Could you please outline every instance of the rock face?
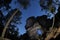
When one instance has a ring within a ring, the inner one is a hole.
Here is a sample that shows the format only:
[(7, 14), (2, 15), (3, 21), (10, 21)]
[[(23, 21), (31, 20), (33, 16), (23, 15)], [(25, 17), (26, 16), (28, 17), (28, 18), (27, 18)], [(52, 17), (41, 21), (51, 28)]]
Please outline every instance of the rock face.
[(11, 40), (9, 39), (0, 37), (0, 40)]

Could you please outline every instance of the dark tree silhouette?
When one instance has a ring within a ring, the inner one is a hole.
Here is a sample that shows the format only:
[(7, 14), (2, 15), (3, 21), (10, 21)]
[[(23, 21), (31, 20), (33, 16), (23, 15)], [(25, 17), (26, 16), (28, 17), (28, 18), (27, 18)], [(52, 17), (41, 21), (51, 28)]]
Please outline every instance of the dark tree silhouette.
[(59, 17), (60, 13), (60, 8), (59, 6), (58, 11), (56, 14), (55, 19), (56, 17), (55, 21), (55, 25), (58, 26), (60, 25), (59, 22), (60, 24), (60, 15)]
[(30, 17), (26, 20), (26, 22), (25, 28), (27, 29), (32, 26), (33, 26), (33, 25), (36, 20), (34, 16)]
[[(5, 34), (5, 38), (8, 38), (12, 40), (17, 40), (18, 38), (18, 28), (14, 25), (10, 25)], [(8, 37), (8, 35), (9, 35), (9, 36)]]
[[(3, 37), (8, 38), (12, 40), (18, 40), (18, 36), (19, 32), (18, 34), (18, 29), (16, 25), (17, 24), (22, 23), (20, 22), (21, 16), (21, 12), (19, 10), (15, 16), (14, 16), (12, 20), (9, 24), (7, 29), (5, 33), (5, 36)], [(0, 10), (0, 33), (1, 31), (0, 35), (0, 37), (2, 33), (6, 22), (10, 20), (9, 19), (16, 9), (13, 9), (15, 10), (11, 10), (6, 16), (3, 16), (2, 12)]]
[[(54, 0), (56, 1), (52, 0), (40, 0), (40, 5), (42, 8), (43, 9), (44, 9), (48, 11), (48, 9), (51, 13), (55, 14), (54, 15), (53, 19), (50, 20), (53, 20), (51, 28), (49, 30), (50, 34), (49, 32), (47, 36), (46, 34), (47, 38), (46, 36), (45, 40), (49, 40), (51, 38), (56, 38), (56, 35), (60, 34), (59, 32), (57, 33), (56, 32), (60, 30), (59, 29), (60, 24), (59, 26), (60, 21), (59, 17), (57, 16), (59, 16), (59, 12), (56, 13), (58, 14), (56, 14), (55, 10), (56, 12), (56, 7), (54, 6), (58, 5), (58, 7), (60, 6), (59, 3), (60, 5), (59, 1), (60, 2), (59, 0)], [(55, 32), (57, 34), (55, 35), (54, 37)], [(58, 10), (57, 11), (59, 10), (59, 7)], [(53, 6), (53, 4), (54, 4), (54, 5)], [(57, 28), (58, 28), (58, 29), (57, 30)]]
[(0, 8), (5, 7), (6, 7), (6, 11), (7, 10), (10, 8), (9, 4), (10, 4), (12, 0), (7, 1), (9, 0), (0, 0)]
[(24, 33), (24, 34), (20, 36), (19, 40), (31, 40), (28, 34), (29, 33)]
[(26, 9), (30, 3), (30, 0), (18, 0), (18, 2), (22, 5), (24, 9)]
[(4, 28), (3, 21), (2, 23), (3, 19), (3, 15), (0, 9), (0, 36), (1, 36), (3, 28)]
[[(15, 8), (15, 9), (11, 9), (11, 6), (9, 5), (12, 2), (12, 0), (0, 0), (0, 10), (1, 8), (5, 8), (7, 11), (11, 11), (6, 16), (5, 15), (3, 19), (4, 19), (4, 21), (2, 21), (2, 19), (0, 19), (1, 20), (1, 23), (0, 24), (1, 24), (1, 27), (2, 29), (1, 29), (2, 37), (6, 37), (12, 39), (12, 40), (17, 40), (17, 35), (18, 35), (18, 32), (17, 32), (18, 30), (15, 31), (15, 29), (14, 28), (16, 27), (16, 24), (17, 24), (22, 22), (20, 22), (20, 19), (21, 19), (21, 12), (19, 10)], [(21, 0), (18, 1), (23, 6), (23, 8), (27, 8), (28, 3), (29, 4), (29, 0), (23, 1)], [(9, 34), (9, 31), (11, 31), (12, 32), (13, 31), (14, 32), (14, 35), (13, 34)], [(10, 27), (13, 28), (14, 30), (10, 29)], [(2, 18), (3, 16), (0, 17), (0, 18)], [(3, 14), (3, 13), (0, 13), (0, 14)], [(2, 24), (2, 22), (5, 22)], [(2, 26), (5, 26), (2, 28)], [(9, 10), (10, 8), (11, 10)], [(13, 26), (12, 24), (14, 24)], [(4, 34), (6, 35), (4, 36)], [(3, 31), (3, 34), (2, 31)], [(7, 35), (10, 35), (10, 36)], [(4, 27), (6, 27), (4, 28)], [(3, 30), (3, 29), (5, 29)], [(6, 29), (8, 29), (6, 30)], [(7, 31), (5, 32), (5, 31)], [(3, 10), (4, 10), (4, 9)], [(10, 20), (9, 19), (10, 19)], [(5, 30), (5, 31), (4, 31)], [(11, 36), (11, 37), (10, 37)]]
[[(18, 29), (16, 28), (16, 24), (20, 23), (21, 16), (21, 12), (20, 11), (18, 12), (17, 13), (13, 18), (11, 22), (10, 21), (9, 26), (7, 30), (6, 29), (5, 37), (6, 37), (13, 40), (17, 40), (18, 34)], [(6, 15), (6, 23), (8, 20), (14, 12), (16, 9), (12, 10)], [(11, 36), (8, 36), (9, 35)]]
[(52, 20), (47, 18), (47, 15), (41, 15), (43, 16), (39, 16), (38, 15), (37, 20), (42, 27), (43, 28), (47, 29), (45, 30), (49, 30), (49, 29), (52, 25)]
[[(31, 26), (34, 25), (34, 23), (38, 21), (40, 25), (42, 26), (42, 28), (44, 30), (44, 33), (43, 34), (42, 37), (44, 40), (49, 40), (50, 39), (49, 37), (51, 36), (52, 39), (51, 40), (56, 40), (56, 39), (59, 39), (59, 37), (60, 37), (59, 34), (60, 34), (60, 30), (59, 31), (60, 27), (59, 26), (60, 26), (60, 19), (59, 20), (60, 16), (59, 15), (60, 15), (60, 6), (57, 11), (58, 11), (57, 13), (55, 12), (56, 11), (56, 5), (58, 5), (59, 7), (60, 3), (59, 3), (60, 1), (59, 0), (56, 0), (54, 1), (54, 0), (40, 0), (40, 2), (39, 1), (40, 5), (42, 7), (42, 9), (45, 9), (46, 10), (49, 11), (54, 14), (54, 18), (53, 19), (47, 19), (47, 16), (46, 15), (40, 16), (37, 17), (36, 19), (35, 17), (31, 17), (26, 20), (30, 20), (27, 22), (27, 25), (29, 23), (29, 25), (28, 26)], [(8, 27), (5, 33), (5, 36), (2, 36), (6, 38), (12, 39), (11, 40), (17, 40), (18, 39), (18, 29), (16, 28), (16, 24), (20, 23), (20, 19), (21, 19), (21, 12), (18, 10), (16, 8), (12, 10), (11, 7), (9, 4), (12, 2), (12, 0), (0, 0), (0, 9), (2, 8), (5, 7), (7, 11), (8, 10), (9, 11), (9, 9), (11, 9), (11, 11), (6, 16), (3, 15), (2, 11), (0, 10), (0, 36), (1, 36), (1, 34), (4, 28), (4, 27)], [(19, 2), (21, 5), (25, 9), (28, 7), (29, 4), (30, 4), (30, 0), (17, 0), (17, 2)], [(29, 40), (29, 36), (27, 34), (22, 35), (21, 38), (19, 40), (21, 39), (21, 40), (25, 40), (26, 39), (26, 40)], [(58, 36), (55, 39), (54, 36), (56, 36), (54, 34), (57, 34), (58, 33)], [(30, 27), (26, 27), (26, 29)], [(8, 19), (12, 18), (11, 20)], [(7, 23), (8, 25), (6, 26)], [(30, 19), (32, 19), (31, 21)], [(53, 27), (52, 29), (51, 27)], [(58, 30), (56, 31), (56, 29)], [(9, 22), (9, 23), (6, 22)], [(30, 21), (30, 23), (29, 22)], [(15, 13), (14, 13), (15, 12)], [(15, 29), (16, 28), (16, 29)], [(56, 31), (56, 32), (55, 32)]]

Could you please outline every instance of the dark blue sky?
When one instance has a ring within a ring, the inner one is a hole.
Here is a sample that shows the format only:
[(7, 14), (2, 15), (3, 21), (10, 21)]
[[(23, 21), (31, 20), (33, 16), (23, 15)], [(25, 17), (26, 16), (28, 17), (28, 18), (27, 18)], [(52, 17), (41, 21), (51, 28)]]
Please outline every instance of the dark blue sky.
[[(32, 0), (34, 1), (31, 0), (30, 5), (27, 9), (23, 9), (19, 3), (17, 1), (17, 4), (13, 4), (15, 3), (13, 2), (17, 0), (13, 0), (10, 5), (12, 9), (17, 8), (20, 10), (21, 10), (22, 14), (22, 19), (21, 20), (22, 24), (18, 25), (17, 25), (19, 29), (19, 34), (22, 34), (26, 32), (25, 27), (26, 19), (31, 16), (36, 16), (34, 17), (40, 16), (45, 14), (46, 15), (45, 11), (41, 11), (41, 8), (39, 4), (39, 0)], [(6, 10), (4, 13), (7, 14)]]

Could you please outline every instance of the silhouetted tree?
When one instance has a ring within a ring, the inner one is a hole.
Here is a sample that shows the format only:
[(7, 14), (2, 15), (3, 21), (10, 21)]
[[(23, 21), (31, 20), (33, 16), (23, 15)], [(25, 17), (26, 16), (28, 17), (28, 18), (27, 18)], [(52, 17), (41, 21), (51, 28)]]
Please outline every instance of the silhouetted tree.
[[(54, 15), (53, 19), (50, 20), (53, 20), (51, 28), (49, 30), (50, 33), (48, 33), (48, 35), (46, 35), (47, 37), (45, 40), (48, 40), (54, 36), (55, 33), (54, 32), (57, 30), (55, 28), (59, 27), (59, 23), (60, 23), (60, 21), (58, 16), (59, 16), (59, 13), (55, 12), (58, 11), (59, 9), (58, 7), (60, 6), (60, 3), (59, 3), (60, 1), (59, 0), (40, 0), (40, 5), (42, 7), (42, 9), (44, 9), (47, 10), (49, 12), (53, 13)], [(56, 9), (56, 7), (58, 5), (57, 9), (58, 8), (58, 10)], [(56, 13), (57, 13), (57, 14)], [(56, 16), (55, 15), (56, 15)], [(58, 16), (57, 15), (58, 15)], [(50, 36), (49, 36), (50, 35)]]
[[(46, 10), (47, 12), (50, 12), (54, 14), (54, 16), (53, 19), (47, 19), (47, 16), (46, 15), (40, 16), (36, 18), (35, 17), (31, 17), (27, 19), (29, 20), (27, 23), (28, 24), (29, 21), (30, 21), (29, 25), (28, 26), (31, 26), (34, 25), (34, 22), (38, 21), (39, 23), (42, 27), (44, 29), (45, 32), (44, 32), (44, 34), (41, 36), (44, 37), (45, 34), (45, 37), (47, 36), (47, 33), (49, 35), (49, 33), (51, 33), (54, 28), (59, 28), (60, 25), (60, 19), (59, 18), (60, 18), (60, 16), (59, 16), (60, 14), (59, 13), (60, 13), (60, 7), (59, 8), (57, 7), (58, 8), (58, 10), (56, 9), (56, 7), (58, 5), (59, 7), (60, 3), (59, 3), (60, 1), (59, 0), (40, 0), (39, 4), (40, 3), (40, 6), (42, 7), (42, 9)], [(3, 32), (3, 36), (2, 37), (4, 37), (4, 33), (5, 33), (5, 37), (10, 38), (10, 39), (15, 40), (17, 39), (18, 32), (17, 33), (18, 29), (15, 30), (16, 24), (20, 23), (20, 19), (21, 19), (21, 14), (20, 14), (21, 12), (20, 13), (18, 9), (11, 10), (6, 16), (3, 16), (2, 12), (0, 11), (0, 26), (2, 28), (0, 32), (2, 32), (3, 29), (4, 29), (4, 25), (6, 28), (5, 28), (6, 32)], [(9, 9), (12, 7), (8, 5), (12, 2), (12, 0), (0, 0), (0, 9), (3, 8), (3, 7), (6, 8), (7, 11)], [(17, 2), (19, 2), (23, 8), (27, 8), (30, 3), (30, 0), (17, 0)], [(27, 34), (24, 34), (24, 36), (21, 36), (22, 37), (22, 40), (26, 39), (27, 37), (26, 37), (27, 36)], [(56, 15), (56, 11), (58, 11)], [(30, 27), (26, 27), (26, 29)], [(30, 20), (31, 18), (32, 20)], [(54, 38), (51, 38), (54, 39)], [(7, 30), (6, 29), (7, 28)], [(8, 35), (10, 35), (8, 36)], [(25, 38), (23, 39), (23, 38)], [(58, 39), (56, 38), (56, 39)], [(9, 19), (10, 19), (10, 20)], [(51, 27), (52, 27), (52, 28)], [(51, 28), (51, 29), (50, 28)], [(25, 37), (26, 37), (26, 38)], [(45, 39), (45, 38), (44, 38)], [(29, 39), (28, 40), (29, 40)]]
[(4, 28), (3, 21), (3, 15), (0, 9), (0, 36), (1, 36), (3, 28)]
[[(10, 22), (7, 29), (5, 33), (5, 36), (3, 37), (8, 38), (12, 40), (18, 40), (18, 33), (19, 35), (18, 31), (18, 27), (17, 29), (16, 24), (20, 24), (21, 22), (20, 23), (21, 16), (21, 12), (19, 10), (17, 13)], [(3, 16), (2, 12), (0, 10), (0, 33), (1, 31), (0, 35), (1, 37), (5, 24), (6, 26), (7, 20), (8, 22), (11, 16), (15, 11), (17, 9), (13, 9), (15, 10), (11, 10), (6, 16)]]
[(55, 16), (55, 25), (58, 26), (60, 25), (59, 22), (60, 24), (60, 15), (59, 17), (60, 13), (60, 8), (59, 6), (58, 11)]
[(18, 2), (22, 5), (24, 9), (26, 9), (30, 3), (30, 0), (18, 0)]
[(12, 0), (7, 1), (9, 0), (0, 0), (0, 8), (4, 7), (8, 10), (10, 8), (9, 4), (10, 4)]
[(18, 28), (14, 25), (10, 25), (5, 34), (5, 38), (8, 38), (12, 40), (17, 40), (18, 38), (18, 34), (19, 34), (18, 32)]
[[(13, 29), (16, 28), (14, 26), (16, 26), (16, 24), (17, 24), (22, 22), (20, 22), (20, 19), (21, 19), (21, 12), (18, 9), (15, 8), (14, 10), (13, 9), (11, 9), (11, 6), (9, 4), (12, 2), (12, 0), (0, 0), (0, 10), (1, 8), (5, 8), (7, 11), (11, 11), (6, 16), (4, 16), (4, 21), (3, 22), (4, 22), (4, 25), (3, 25), (5, 28), (2, 28), (3, 32), (1, 31), (2, 32), (2, 37), (4, 37), (5, 34), (5, 37), (13, 39), (12, 38), (15, 39), (17, 37), (18, 34), (18, 32), (17, 32), (18, 30), (15, 31), (15, 30), (13, 30), (12, 29), (10, 30), (10, 27), (12, 27)], [(24, 1), (20, 0), (18, 2), (23, 6), (23, 8), (26, 8), (29, 3), (29, 0), (27, 0), (26, 1), (24, 0)], [(9, 34), (9, 31), (13, 32), (12, 31), (15, 33), (14, 35), (13, 34)], [(1, 24), (2, 24), (2, 19), (1, 19)], [(9, 34), (10, 36), (7, 36)], [(11, 10), (9, 10), (10, 8)], [(11, 25), (14, 24), (14, 25)], [(6, 29), (8, 29), (6, 30)], [(5, 33), (5, 32), (7, 32)], [(10, 37), (10, 36), (12, 36)], [(13, 27), (12, 26), (13, 26)], [(7, 30), (8, 30), (8, 31)], [(7, 33), (8, 33), (8, 34)], [(14, 38), (13, 38), (14, 37)]]
[[(18, 34), (18, 29), (16, 28), (16, 24), (20, 23), (21, 16), (21, 12), (19, 10), (17, 13), (10, 22), (8, 26), (8, 29), (6, 30), (5, 37), (6, 37), (13, 40), (17, 40)], [(16, 9), (12, 10), (6, 15), (6, 22), (10, 20), (9, 19)], [(9, 35), (11, 36), (8, 36)]]
[(27, 32), (25, 33), (24, 34), (20, 36), (19, 40), (31, 40)]
[(49, 30), (49, 29), (52, 25), (52, 20), (47, 18), (47, 15), (41, 15), (43, 16), (39, 16), (38, 15), (37, 20), (42, 27), (43, 28), (47, 29), (45, 30)]
[(31, 17), (29, 17), (26, 21), (25, 29), (26, 28), (27, 29), (32, 26), (33, 26), (36, 21), (35, 17), (33, 16)]

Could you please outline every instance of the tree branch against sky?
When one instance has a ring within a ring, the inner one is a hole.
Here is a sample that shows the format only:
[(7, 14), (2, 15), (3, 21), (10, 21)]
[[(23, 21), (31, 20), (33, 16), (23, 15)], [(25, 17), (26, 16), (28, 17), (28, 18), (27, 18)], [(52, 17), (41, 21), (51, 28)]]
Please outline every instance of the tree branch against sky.
[[(41, 23), (41, 25), (43, 25), (43, 27), (45, 26), (46, 28), (43, 29), (46, 29), (45, 31), (48, 33), (46, 34), (47, 35), (46, 38), (45, 38), (46, 40), (52, 37), (55, 36), (54, 38), (56, 37), (57, 34), (60, 34), (58, 33), (60, 30), (56, 31), (57, 33), (56, 35), (53, 35), (56, 32), (54, 30), (57, 30), (54, 27), (56, 23), (56, 15), (58, 11), (57, 9), (60, 9), (58, 7), (60, 6), (60, 1), (59, 0), (39, 0), (38, 2), (37, 0), (10, 0), (8, 1), (8, 0), (2, 0), (0, 1), (0, 9), (2, 11), (2, 14), (3, 14), (3, 12), (7, 11), (7, 14), (6, 13), (4, 13), (5, 16), (4, 16), (4, 19), (6, 17), (5, 21), (6, 21), (6, 24), (4, 24), (4, 26), (5, 27), (2, 33), (2, 36), (4, 38), (5, 33), (12, 20), (12, 21), (17, 23), (16, 21), (17, 19), (15, 20), (15, 18), (14, 17), (18, 18), (19, 21), (18, 15), (17, 17), (15, 15), (17, 15), (18, 10), (15, 11), (16, 12), (11, 14), (11, 16), (9, 16), (10, 14), (8, 12), (14, 10), (14, 9), (19, 9), (19, 11), (21, 11), (23, 13), (23, 16), (24, 17), (23, 20), (22, 20), (23, 22), (22, 26), (24, 26), (25, 25), (25, 22), (24, 22), (29, 16), (40, 16), (41, 19), (39, 19), (40, 21), (39, 22)], [(52, 19), (50, 20), (50, 19), (47, 19), (48, 16), (51, 17), (51, 16), (49, 16), (50, 15), (50, 13), (53, 14), (53, 20)], [(41, 15), (44, 15), (44, 13), (45, 13), (45, 15), (47, 14), (47, 17), (43, 16), (41, 17)], [(21, 27), (21, 29), (25, 29), (23, 27)], [(23, 10), (23, 9), (26, 9), (26, 10)], [(40, 10), (40, 9), (43, 9), (43, 10)], [(54, 22), (51, 22), (51, 20)], [(49, 37), (49, 34), (51, 37)], [(48, 25), (50, 26), (48, 27)], [(51, 28), (49, 28), (51, 26)], [(59, 29), (58, 27), (57, 29)], [(48, 31), (47, 29), (49, 29)], [(46, 11), (46, 12), (43, 12)], [(12, 2), (12, 1), (14, 1)], [(38, 5), (40, 5), (38, 6)], [(14, 7), (14, 6), (16, 6)], [(38, 8), (38, 7), (40, 7)], [(45, 10), (43, 11), (43, 10)], [(29, 11), (27, 12), (27, 11)], [(18, 22), (20, 22), (18, 21)], [(52, 23), (50, 24), (50, 23)], [(51, 24), (53, 24), (51, 25)], [(19, 25), (19, 26), (21, 26)], [(21, 32), (23, 32), (21, 31)], [(51, 32), (49, 33), (49, 32)], [(6, 14), (6, 15), (5, 15)], [(48, 14), (49, 14), (49, 15)], [(7, 15), (8, 15), (8, 16)], [(6, 16), (7, 16), (7, 17)], [(50, 21), (50, 22), (49, 21)], [(43, 23), (42, 23), (43, 22)], [(49, 23), (48, 22), (49, 22)], [(46, 27), (47, 26), (47, 27)], [(51, 35), (52, 35), (52, 36)], [(47, 39), (46, 38), (47, 38)]]
[(7, 29), (9, 24), (18, 11), (17, 9), (16, 12), (13, 13), (13, 14), (7, 22), (3, 31), (2, 35), (3, 39), (6, 31), (6, 29)]
[[(53, 22), (51, 27), (50, 30), (49, 29), (50, 33), (48, 33), (48, 35), (46, 35), (47, 37), (45, 38), (45, 40), (48, 40), (51, 39), (54, 36), (54, 33), (52, 31), (54, 29), (54, 24), (55, 24), (55, 15), (56, 15), (56, 11), (58, 10), (56, 8), (57, 5), (60, 6), (60, 4), (59, 4), (60, 1), (59, 0), (40, 0), (40, 5), (42, 7), (42, 9), (44, 9), (48, 11), (49, 10), (52, 14), (54, 14), (54, 17), (53, 17)], [(56, 30), (56, 29), (55, 29)], [(51, 33), (52, 32), (52, 33)]]
[[(1, 0), (0, 4), (1, 2), (0, 8), (4, 7), (5, 6), (7, 11), (8, 9), (9, 11), (10, 7), (9, 5), (12, 1), (13, 0), (8, 0), (10, 1), (6, 0), (2, 1), (2, 0)], [(8, 20), (2, 33), (2, 35), (3, 39), (6, 31), (6, 29), (7, 29), (9, 24), (18, 11), (17, 9), (16, 12), (12, 14), (13, 15), (9, 18), (11, 19), (8, 19)], [(27, 6), (27, 5), (28, 3), (26, 1), (22, 1), (22, 5), (24, 5), (25, 6), (26, 5)], [(27, 4), (26, 4), (24, 3), (27, 3)], [(3, 3), (2, 4), (2, 2), (3, 2)]]

